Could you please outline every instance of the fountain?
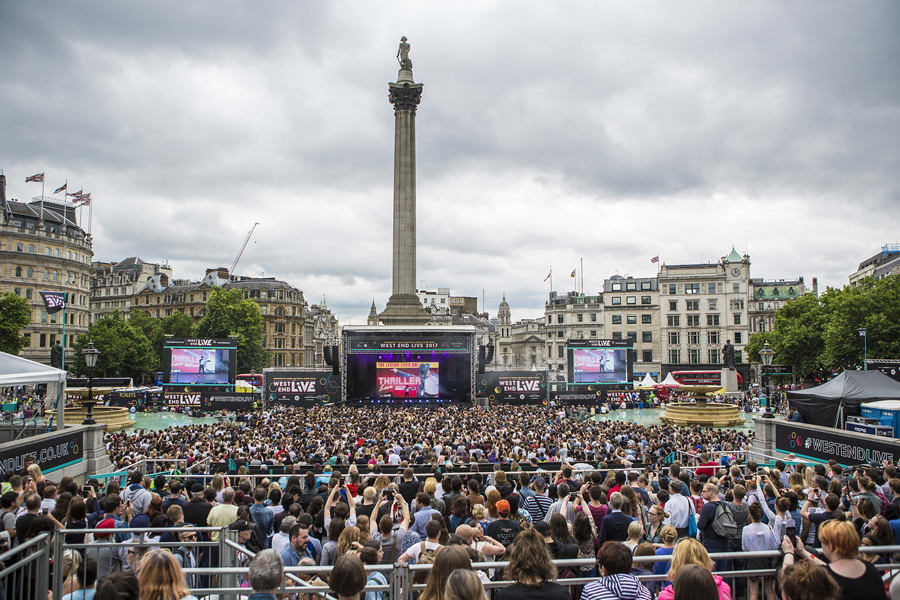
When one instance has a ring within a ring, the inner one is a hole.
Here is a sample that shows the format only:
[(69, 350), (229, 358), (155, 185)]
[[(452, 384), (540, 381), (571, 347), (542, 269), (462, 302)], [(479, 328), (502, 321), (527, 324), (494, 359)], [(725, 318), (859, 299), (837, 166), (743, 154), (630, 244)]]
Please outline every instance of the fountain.
[(722, 389), (720, 385), (683, 385), (677, 390), (689, 393), (693, 396), (695, 402), (674, 402), (666, 404), (665, 414), (659, 418), (665, 423), (677, 425), (695, 425), (721, 427), (739, 425), (744, 422), (738, 405), (729, 403), (709, 403), (712, 392)]

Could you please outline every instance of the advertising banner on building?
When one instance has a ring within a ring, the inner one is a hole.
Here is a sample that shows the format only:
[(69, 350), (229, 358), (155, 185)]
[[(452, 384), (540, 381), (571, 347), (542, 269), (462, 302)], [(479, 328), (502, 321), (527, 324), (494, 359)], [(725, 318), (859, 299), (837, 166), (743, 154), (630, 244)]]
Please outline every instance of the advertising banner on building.
[(524, 404), (538, 404), (547, 401), (547, 383), (548, 375), (546, 371), (494, 371), (476, 375), (476, 395), (486, 397), (491, 403)]
[(48, 473), (83, 460), (84, 453), (83, 432), (67, 433), (38, 441), (31, 442), (25, 441), (15, 443), (14, 447), (0, 452), (0, 478), (6, 479), (7, 474), (23, 473), (31, 462), (36, 463), (44, 474)]
[(230, 393), (210, 392), (201, 394), (200, 404), (201, 410), (210, 412), (223, 410), (228, 411), (238, 411), (251, 410), (257, 399), (257, 395), (252, 393)]
[(885, 438), (849, 433), (836, 429), (808, 426), (797, 423), (780, 423), (775, 424), (775, 449), (783, 453), (792, 453), (798, 456), (826, 461), (832, 459), (845, 466), (875, 462), (879, 464), (886, 460), (894, 463), (900, 455), (900, 441), (892, 441)]
[(271, 370), (264, 370), (264, 377), (263, 381), (265, 400), (270, 404), (293, 406), (304, 406), (309, 407), (338, 401), (340, 397), (340, 379), (330, 371)]

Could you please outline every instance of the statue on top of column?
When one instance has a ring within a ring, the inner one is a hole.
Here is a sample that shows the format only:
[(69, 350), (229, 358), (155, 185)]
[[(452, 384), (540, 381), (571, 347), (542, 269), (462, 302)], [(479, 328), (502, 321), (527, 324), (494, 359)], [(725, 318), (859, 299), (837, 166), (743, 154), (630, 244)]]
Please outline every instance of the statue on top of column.
[(723, 355), (724, 367), (728, 369), (735, 369), (735, 350), (729, 338), (723, 348)]
[(407, 37), (403, 36), (400, 42), (397, 54), (398, 62), (400, 63), (401, 69), (408, 70), (412, 70), (412, 62), (409, 56), (410, 45), (407, 41)]

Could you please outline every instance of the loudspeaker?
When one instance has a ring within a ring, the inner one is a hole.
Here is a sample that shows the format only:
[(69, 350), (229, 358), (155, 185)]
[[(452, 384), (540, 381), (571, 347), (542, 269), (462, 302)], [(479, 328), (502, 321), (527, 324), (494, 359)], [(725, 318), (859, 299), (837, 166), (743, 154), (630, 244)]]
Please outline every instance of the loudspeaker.
[(482, 375), (485, 371), (486, 353), (486, 349), (484, 345), (479, 345), (478, 352), (478, 357), (477, 372)]
[(330, 349), (331, 358), (332, 374), (335, 375), (340, 375), (340, 358), (339, 347), (335, 345), (329, 347)]
[(493, 358), (495, 349), (493, 344), (487, 346), (486, 356), (485, 360), (485, 364), (489, 364), (492, 363)]
[(332, 346), (323, 346), (323, 356), (325, 364), (332, 367), (333, 361), (332, 350)]

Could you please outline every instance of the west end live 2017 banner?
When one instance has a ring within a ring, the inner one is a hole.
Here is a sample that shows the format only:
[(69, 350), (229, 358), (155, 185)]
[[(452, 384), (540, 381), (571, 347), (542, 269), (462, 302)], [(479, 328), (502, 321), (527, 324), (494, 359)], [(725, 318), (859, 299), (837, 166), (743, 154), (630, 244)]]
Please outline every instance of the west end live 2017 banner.
[(885, 460), (895, 462), (900, 454), (900, 442), (890, 442), (886, 438), (876, 439), (863, 438), (834, 429), (824, 431), (817, 428), (805, 427), (801, 424), (788, 424), (776, 423), (775, 440), (776, 448), (779, 452), (790, 453), (816, 459), (826, 460), (833, 459), (846, 466), (875, 462), (880, 464)]
[(83, 432), (79, 431), (58, 436), (35, 442), (17, 443), (14, 448), (3, 451), (0, 455), (0, 477), (5, 479), (6, 475), (16, 473), (24, 473), (29, 461), (37, 464), (43, 473), (48, 473), (73, 463), (81, 461), (84, 453)]
[(257, 399), (256, 395), (252, 393), (210, 392), (204, 392), (201, 396), (200, 402), (201, 409), (205, 411), (217, 411), (221, 410), (234, 411), (250, 410)]
[(264, 371), (264, 396), (269, 404), (292, 406), (304, 406), (308, 407), (335, 402), (340, 399), (340, 379), (329, 370), (317, 371), (288, 371)]
[(492, 371), (477, 375), (477, 395), (487, 397), (489, 401), (502, 403), (537, 404), (546, 400), (547, 392), (547, 371)]

